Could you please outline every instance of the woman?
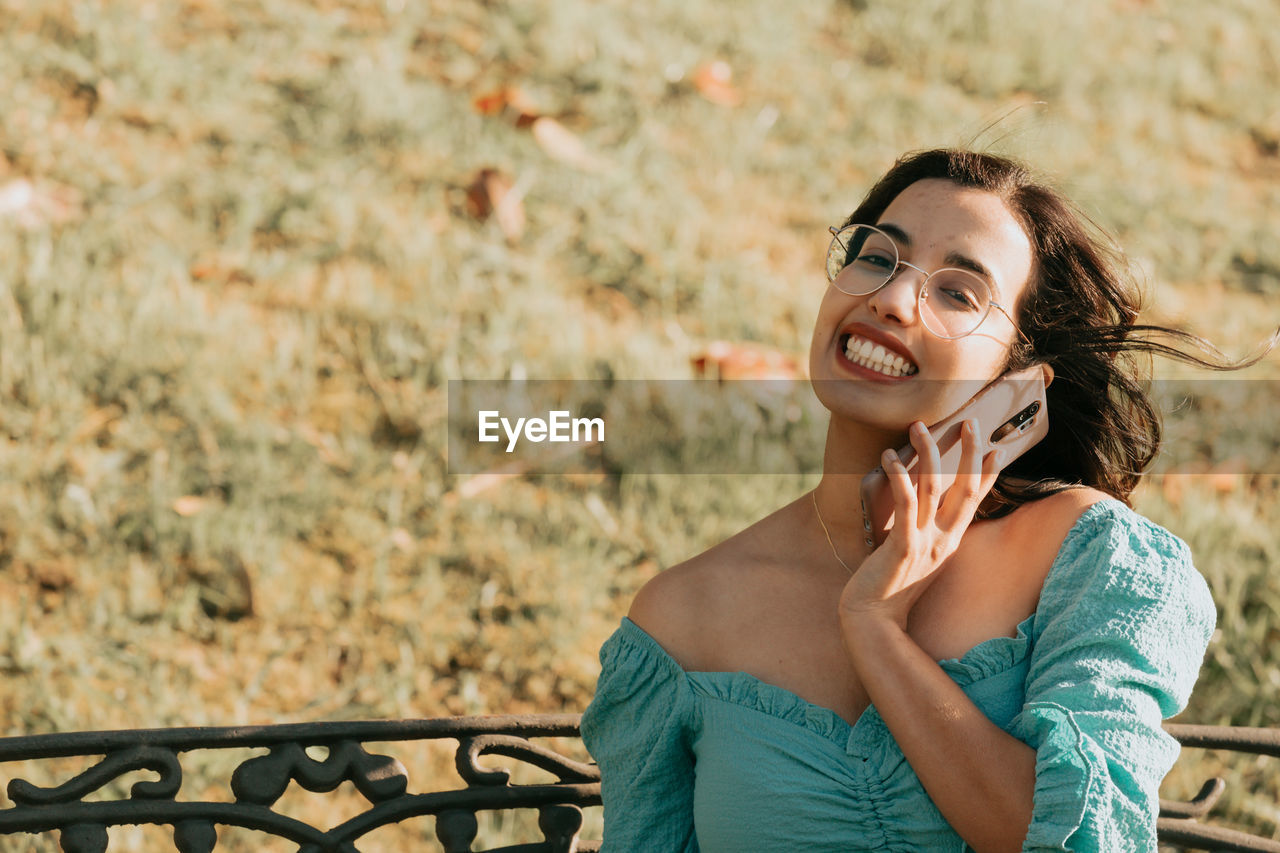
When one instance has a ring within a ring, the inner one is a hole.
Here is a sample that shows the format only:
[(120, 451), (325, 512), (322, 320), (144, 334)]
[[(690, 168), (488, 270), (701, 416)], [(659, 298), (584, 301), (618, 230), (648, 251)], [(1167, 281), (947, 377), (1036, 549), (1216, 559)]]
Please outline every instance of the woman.
[[(583, 738), (602, 769), (606, 851), (927, 850), (1154, 850), (1157, 786), (1179, 752), (1160, 722), (1185, 706), (1214, 626), (1215, 606), (1182, 541), (1132, 511), (1125, 502), (1159, 446), (1159, 423), (1124, 354), (1157, 352), (1214, 367), (1226, 366), (1178, 348), (1198, 341), (1181, 332), (1134, 324), (1138, 302), (1121, 263), (1066, 201), (1012, 161), (985, 154), (942, 149), (906, 156), (879, 181), (845, 226), (872, 225), (897, 248), (875, 289), (849, 286), (849, 230), (839, 234), (809, 353), (812, 385), (831, 416), (818, 488), (706, 552), (658, 575), (639, 592), (624, 623), (604, 646), (598, 692), (582, 721)], [(961, 475), (944, 495), (936, 489), (937, 449), (925, 427), (961, 407), (979, 381), (1039, 363), (1048, 378), (1048, 437), (1002, 471), (994, 453), (979, 460), (973, 430), (965, 430)], [(889, 477), (897, 523), (874, 551), (863, 539), (857, 475), (880, 465)], [(938, 300), (957, 297), (943, 268), (977, 277), (973, 328), (947, 328), (937, 321)], [(909, 441), (920, 456), (922, 475), (915, 486), (891, 450)]]

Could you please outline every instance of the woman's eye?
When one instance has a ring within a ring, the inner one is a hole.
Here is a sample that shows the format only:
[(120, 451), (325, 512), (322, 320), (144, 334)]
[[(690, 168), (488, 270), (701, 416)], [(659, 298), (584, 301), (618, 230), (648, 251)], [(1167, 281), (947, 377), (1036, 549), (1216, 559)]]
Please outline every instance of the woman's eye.
[(857, 258), (856, 262), (864, 265), (878, 267), (884, 269), (891, 269), (894, 264), (893, 260), (883, 255), (867, 253), (864, 253)]
[(969, 292), (963, 290), (951, 289), (942, 289), (941, 292), (955, 305), (966, 310), (974, 310), (978, 307), (977, 302)]

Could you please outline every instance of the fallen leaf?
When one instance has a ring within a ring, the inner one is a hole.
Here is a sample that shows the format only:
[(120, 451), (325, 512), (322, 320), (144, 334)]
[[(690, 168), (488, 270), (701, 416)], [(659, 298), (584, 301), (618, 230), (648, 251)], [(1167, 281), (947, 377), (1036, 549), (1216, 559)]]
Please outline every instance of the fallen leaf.
[(507, 241), (515, 244), (522, 236), (526, 222), (522, 201), (524, 191), (514, 183), (510, 177), (495, 169), (487, 168), (480, 170), (468, 186), (466, 192), (466, 205), (468, 213), (480, 222), (494, 216)]
[[(457, 488), (446, 493), (443, 497), (445, 504), (451, 505), (461, 498), (471, 498), (495, 486), (535, 470), (534, 463), (528, 460), (514, 460), (486, 471), (465, 477), (459, 481)], [(580, 454), (585, 445), (597, 445), (597, 440), (591, 439), (585, 442), (564, 444), (557, 449), (547, 451), (541, 455), (538, 461), (544, 465), (553, 466), (567, 458)]]
[(506, 88), (482, 94), (472, 99), (472, 108), (480, 114), (488, 116), (500, 114), (507, 105)]
[(71, 443), (75, 444), (85, 439), (100, 434), (124, 414), (123, 409), (115, 405), (111, 405), (103, 408), (96, 409), (87, 416), (85, 420), (73, 435)]
[(747, 344), (718, 340), (712, 342), (690, 360), (694, 369), (699, 376), (723, 380), (803, 379), (804, 375), (799, 362), (793, 355), (755, 344)]
[(205, 256), (191, 265), (188, 272), (193, 280), (214, 282), (250, 284), (254, 283), (254, 276), (244, 268), (237, 258), (224, 254), (216, 253)]
[(1173, 468), (1162, 477), (1161, 490), (1165, 500), (1175, 507), (1181, 507), (1190, 490), (1202, 492), (1206, 490), (1221, 495), (1227, 495), (1245, 488), (1248, 484), (1249, 465), (1243, 457), (1234, 457), (1214, 465), (1200, 460), (1183, 463)]
[(703, 97), (714, 103), (729, 106), (736, 106), (742, 102), (742, 96), (732, 84), (732, 68), (722, 60), (701, 65), (692, 76), (693, 85)]
[(520, 87), (507, 86), (476, 96), (472, 101), (473, 109), (482, 115), (491, 116), (499, 115), (510, 109), (514, 113), (517, 126), (522, 127), (529, 125), (545, 113)]
[(160, 124), (157, 118), (138, 107), (124, 107), (118, 113), (117, 118), (125, 124), (143, 130), (149, 130)]
[(512, 478), (520, 476), (528, 470), (528, 464), (523, 462), (513, 462), (493, 470), (470, 476), (461, 481), (454, 494), (464, 499), (472, 497)]
[(204, 498), (194, 495), (188, 495), (178, 498), (174, 503), (173, 508), (176, 513), (183, 517), (190, 517), (195, 515), (202, 511), (206, 502)]
[(509, 243), (517, 243), (524, 231), (526, 220), (522, 202), (523, 190), (508, 184), (500, 188), (492, 188), (489, 193), (494, 203), (494, 214), (500, 229)]
[(1207, 473), (1207, 483), (1211, 490), (1219, 494), (1229, 494), (1239, 489), (1245, 484), (1248, 467), (1246, 460), (1240, 457), (1234, 457), (1211, 467)]
[(531, 129), (535, 139), (543, 150), (555, 160), (589, 171), (598, 171), (604, 167), (604, 162), (596, 155), (588, 150), (579, 137), (553, 118), (543, 116), (532, 122)]

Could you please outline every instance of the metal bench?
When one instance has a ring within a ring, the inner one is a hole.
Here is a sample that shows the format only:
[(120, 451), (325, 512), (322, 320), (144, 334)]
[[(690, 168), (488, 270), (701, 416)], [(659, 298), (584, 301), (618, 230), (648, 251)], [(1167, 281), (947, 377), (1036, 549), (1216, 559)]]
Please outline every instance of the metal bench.
[[(542, 839), (491, 849), (492, 853), (559, 853), (598, 851), (600, 842), (579, 840), (585, 806), (600, 805), (600, 775), (596, 765), (579, 761), (535, 741), (545, 738), (578, 738), (578, 715), (533, 715), (410, 720), (58, 733), (0, 739), (0, 762), (50, 762), (69, 757), (102, 757), (64, 782), (41, 787), (15, 777), (6, 786), (12, 806), (0, 809), (0, 835), (57, 832), (64, 853), (103, 853), (109, 846), (107, 827), (129, 825), (172, 827), (173, 846), (180, 853), (211, 853), (217, 844), (216, 825), (243, 827), (296, 844), (301, 853), (357, 853), (363, 838), (380, 828), (421, 818), (434, 819), (433, 834), (446, 853), (473, 851), (481, 812), (536, 810)], [(1158, 827), (1162, 845), (1186, 850), (1280, 851), (1280, 842), (1202, 822), (1223, 792), (1223, 781), (1207, 781), (1197, 796), (1188, 802), (1162, 801)], [(450, 789), (411, 794), (407, 770), (398, 759), (365, 748), (368, 744), (455, 739), (454, 764), (462, 784)], [(334, 825), (319, 827), (273, 808), (293, 781), (308, 792), (329, 793), (348, 781), (368, 803), (364, 810)], [(267, 752), (241, 759), (230, 772), (229, 799), (191, 798), (192, 790), (183, 791), (185, 752), (266, 748)], [(1183, 745), (1280, 757), (1280, 730), (1179, 725), (1167, 728)], [(550, 781), (513, 784), (510, 761), (550, 773)], [(126, 795), (111, 796), (111, 788), (122, 776), (142, 770), (159, 776), (133, 783)], [(481, 766), (480, 757), (503, 756), (504, 768)]]

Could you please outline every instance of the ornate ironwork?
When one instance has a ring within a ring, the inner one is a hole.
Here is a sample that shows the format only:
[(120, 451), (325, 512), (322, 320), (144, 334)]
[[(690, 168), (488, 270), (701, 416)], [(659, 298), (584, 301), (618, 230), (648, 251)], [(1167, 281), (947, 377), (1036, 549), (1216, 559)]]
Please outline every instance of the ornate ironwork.
[[(60, 733), (0, 739), (0, 762), (38, 760), (72, 756), (102, 756), (100, 761), (62, 784), (44, 788), (22, 779), (11, 779), (6, 790), (14, 806), (0, 811), (0, 834), (57, 832), (64, 853), (105, 853), (108, 846), (107, 826), (134, 824), (170, 825), (178, 853), (211, 853), (217, 843), (215, 824), (238, 826), (295, 842), (301, 853), (358, 853), (358, 840), (377, 828), (415, 818), (434, 815), (436, 836), (447, 853), (471, 852), (478, 833), (478, 811), (537, 809), (542, 840), (492, 850), (513, 853), (584, 853), (599, 850), (599, 843), (577, 839), (583, 822), (581, 807), (600, 804), (599, 770), (534, 742), (530, 738), (578, 737), (578, 715), (540, 715), (119, 731)], [(365, 750), (365, 743), (456, 739), (455, 763), (464, 787), (411, 794), (407, 770), (397, 759)], [(180, 755), (192, 750), (266, 748), (268, 753), (245, 758), (230, 775), (232, 802), (177, 799), (184, 778)], [(326, 793), (349, 781), (370, 804), (366, 810), (330, 828), (316, 827), (272, 808), (292, 782), (311, 792)], [(509, 769), (481, 767), (479, 758), (494, 754), (547, 771), (556, 781), (539, 784), (512, 784)], [(160, 777), (134, 783), (125, 799), (86, 800), (128, 772), (151, 770)], [(320, 760), (306, 753), (309, 747), (327, 747), (328, 755)]]
[[(1223, 779), (1215, 778), (1206, 781), (1193, 799), (1186, 802), (1161, 800), (1157, 826), (1161, 843), (1178, 849), (1193, 850), (1228, 851), (1235, 853), (1280, 853), (1280, 842), (1227, 828), (1200, 823), (1199, 819), (1206, 816), (1224, 792), (1226, 785)], [(1280, 758), (1280, 729), (1169, 724), (1165, 728), (1185, 747), (1218, 749)]]
[[(100, 761), (61, 784), (43, 788), (20, 778), (9, 781), (7, 792), (14, 805), (0, 811), (0, 834), (58, 832), (64, 853), (106, 853), (109, 825), (144, 824), (170, 826), (178, 853), (212, 853), (216, 844), (215, 824), (239, 826), (293, 841), (302, 853), (358, 853), (357, 842), (374, 829), (414, 818), (435, 816), (434, 832), (447, 853), (470, 852), (478, 834), (477, 813), (490, 810), (537, 809), (542, 840), (495, 849), (489, 853), (563, 853), (599, 851), (599, 842), (578, 840), (583, 820), (581, 808), (600, 804), (600, 775), (596, 765), (582, 763), (534, 742), (532, 738), (579, 737), (578, 715), (531, 715), (257, 726), (62, 733), (0, 739), (0, 763), (77, 756), (102, 756)], [(1224, 780), (1211, 778), (1189, 802), (1161, 800), (1158, 827), (1161, 844), (1179, 849), (1280, 853), (1280, 842), (1202, 822), (1224, 792)], [(407, 769), (395, 758), (366, 751), (365, 743), (456, 739), (455, 763), (463, 788), (411, 794)], [(230, 776), (232, 802), (177, 799), (184, 778), (180, 755), (191, 750), (266, 748), (268, 753), (243, 759)], [(349, 780), (370, 805), (366, 810), (327, 830), (272, 810), (292, 782), (311, 792), (328, 793)], [(1167, 730), (1185, 746), (1280, 757), (1280, 729), (1170, 725)], [(508, 768), (481, 766), (481, 757), (496, 755), (549, 772), (556, 781), (540, 784), (512, 784)], [(159, 777), (133, 783), (126, 798), (85, 801), (124, 775), (137, 770), (153, 771)], [(312, 746), (326, 747), (328, 756), (318, 760), (305, 751)]]

